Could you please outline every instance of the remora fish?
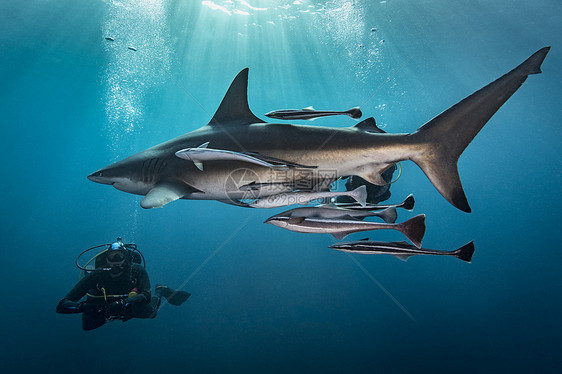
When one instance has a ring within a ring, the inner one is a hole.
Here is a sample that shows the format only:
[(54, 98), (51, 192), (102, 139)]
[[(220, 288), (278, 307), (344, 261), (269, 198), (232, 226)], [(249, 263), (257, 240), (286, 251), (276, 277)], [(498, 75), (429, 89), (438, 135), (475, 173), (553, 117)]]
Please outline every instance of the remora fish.
[(395, 223), (397, 218), (396, 208), (392, 207), (376, 212), (353, 210), (328, 206), (316, 206), (312, 207), (301, 207), (282, 212), (270, 218), (288, 217), (291, 218), (295, 217), (314, 218), (331, 218), (354, 219), (362, 220), (367, 217), (376, 216), (382, 218), (387, 223)]
[[(217, 200), (233, 204), (248, 192), (238, 190), (238, 185), (226, 189), (233, 173), (242, 168), (255, 176), (250, 180), (245, 180), (243, 184), (253, 182), (316, 182), (323, 177), (322, 184), (332, 182), (341, 177), (356, 175), (373, 184), (382, 185), (386, 184), (380, 173), (400, 161), (411, 160), (418, 165), (445, 199), (462, 211), (471, 211), (461, 183), (457, 167), (457, 160), (467, 146), (491, 117), (523, 83), (530, 74), (537, 74), (550, 48), (545, 47), (534, 54), (513, 70), (464, 99), (410, 134), (397, 134), (377, 133), (356, 128), (340, 128), (287, 124), (264, 123), (251, 112), (247, 99), (248, 69), (242, 70), (232, 83), (213, 118), (206, 126), (133, 155), (90, 174), (88, 178), (94, 182), (111, 185), (119, 190), (145, 196), (141, 203), (142, 208), (160, 207), (177, 199)], [(293, 163), (316, 166), (318, 170), (333, 170), (329, 176), (312, 173), (271, 173), (271, 168), (243, 161), (225, 160), (214, 163), (200, 172), (193, 163), (175, 156), (178, 150), (195, 147), (208, 141), (216, 148), (238, 152), (253, 152)], [(279, 193), (269, 190), (264, 193), (260, 192), (260, 197)]]
[(271, 168), (287, 168), (287, 165), (276, 165), (258, 158), (238, 152), (207, 148), (209, 142), (207, 142), (195, 148), (188, 148), (177, 151), (175, 155), (180, 158), (192, 161), (199, 170), (203, 171), (203, 161), (217, 161), (221, 160), (240, 161), (252, 163)]
[(290, 192), (273, 195), (266, 197), (257, 199), (248, 205), (254, 208), (273, 208), (297, 204), (306, 204), (314, 200), (339, 196), (348, 196), (354, 198), (360, 205), (365, 205), (367, 194), (365, 186), (361, 186), (351, 191), (336, 191), (332, 192), (328, 191), (314, 192)]
[(415, 200), (411, 193), (402, 203), (398, 204), (380, 204), (372, 205), (368, 204), (364, 206), (358, 204), (352, 203), (354, 204), (346, 203), (334, 203), (323, 205), (321, 206), (331, 206), (344, 209), (355, 210), (363, 210), (368, 211), (381, 210), (393, 207), (396, 208), (402, 208), (409, 211), (413, 211)]
[(472, 256), (474, 252), (474, 245), (472, 241), (458, 249), (453, 251), (446, 251), (417, 248), (405, 242), (389, 242), (371, 241), (359, 240), (361, 241), (339, 242), (328, 247), (330, 248), (345, 252), (364, 254), (390, 254), (404, 261), (410, 257), (416, 255), (439, 255), (452, 256), (466, 262), (471, 262)]
[(340, 240), (349, 234), (357, 232), (384, 229), (391, 229), (399, 231), (411, 241), (416, 247), (420, 248), (425, 231), (425, 215), (421, 214), (401, 223), (393, 223), (395, 224), (368, 222), (355, 220), (345, 219), (311, 218), (297, 217), (270, 217), (264, 222), (292, 231), (304, 233), (328, 233)]
[(346, 111), (326, 111), (316, 110), (312, 107), (308, 107), (300, 110), (291, 109), (271, 111), (264, 115), (267, 117), (276, 119), (289, 120), (299, 119), (306, 120), (313, 120), (317, 118), (322, 117), (338, 115), (347, 115), (354, 119), (358, 119), (363, 115), (359, 107), (355, 107), (350, 109)]

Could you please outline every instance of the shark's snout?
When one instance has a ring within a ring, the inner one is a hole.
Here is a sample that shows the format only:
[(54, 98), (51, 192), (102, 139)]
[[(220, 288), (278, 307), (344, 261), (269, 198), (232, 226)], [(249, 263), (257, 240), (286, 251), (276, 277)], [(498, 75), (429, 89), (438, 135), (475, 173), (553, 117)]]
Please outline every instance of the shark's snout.
[(113, 184), (113, 180), (104, 175), (103, 169), (102, 169), (88, 175), (87, 178), (92, 181), (98, 183), (105, 184), (109, 184), (109, 185)]

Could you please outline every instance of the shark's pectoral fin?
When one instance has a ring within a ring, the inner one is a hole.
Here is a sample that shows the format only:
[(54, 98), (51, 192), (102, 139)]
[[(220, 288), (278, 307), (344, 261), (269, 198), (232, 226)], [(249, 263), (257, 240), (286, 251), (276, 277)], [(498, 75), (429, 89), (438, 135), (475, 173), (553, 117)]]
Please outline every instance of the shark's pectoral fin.
[(181, 182), (168, 181), (158, 183), (155, 187), (150, 190), (143, 199), (140, 204), (142, 208), (148, 209), (161, 207), (169, 203), (192, 193), (201, 191), (193, 187)]

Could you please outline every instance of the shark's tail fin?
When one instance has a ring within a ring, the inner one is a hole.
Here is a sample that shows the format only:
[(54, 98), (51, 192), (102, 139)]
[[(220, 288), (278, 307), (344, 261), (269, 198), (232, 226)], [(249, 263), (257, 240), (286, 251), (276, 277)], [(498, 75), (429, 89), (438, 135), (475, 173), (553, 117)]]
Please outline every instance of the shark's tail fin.
[(406, 221), (396, 225), (396, 229), (405, 235), (417, 248), (421, 248), (421, 246), (426, 227), (425, 224), (425, 214), (420, 214)]
[(419, 128), (416, 132), (409, 135), (417, 150), (410, 158), (420, 167), (436, 188), (451, 204), (463, 211), (470, 212), (471, 210), (463, 190), (457, 168), (457, 162), (460, 155), (487, 122), (523, 83), (529, 74), (537, 74), (541, 72), (540, 67), (550, 48), (546, 47), (538, 51), (513, 70), (464, 99)]
[(465, 262), (471, 262), (472, 256), (475, 250), (474, 244), (471, 240), (471, 242), (458, 249), (451, 253), (454, 256)]

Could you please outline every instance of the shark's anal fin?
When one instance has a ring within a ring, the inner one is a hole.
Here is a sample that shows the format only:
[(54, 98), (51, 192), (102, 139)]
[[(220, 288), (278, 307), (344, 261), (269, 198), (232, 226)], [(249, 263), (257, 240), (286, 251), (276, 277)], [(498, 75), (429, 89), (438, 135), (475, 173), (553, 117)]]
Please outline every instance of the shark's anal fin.
[(203, 192), (195, 188), (184, 183), (171, 181), (165, 181), (159, 183), (146, 194), (140, 204), (142, 208), (148, 209), (161, 207), (171, 202), (181, 198), (189, 194), (196, 192)]
[(251, 111), (248, 104), (247, 95), (248, 73), (249, 69), (245, 68), (235, 77), (216, 112), (208, 125), (212, 126), (243, 125), (255, 123), (265, 123), (255, 116)]

